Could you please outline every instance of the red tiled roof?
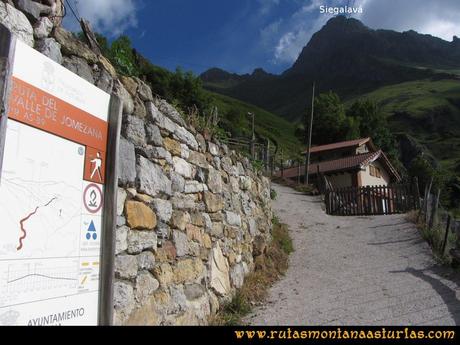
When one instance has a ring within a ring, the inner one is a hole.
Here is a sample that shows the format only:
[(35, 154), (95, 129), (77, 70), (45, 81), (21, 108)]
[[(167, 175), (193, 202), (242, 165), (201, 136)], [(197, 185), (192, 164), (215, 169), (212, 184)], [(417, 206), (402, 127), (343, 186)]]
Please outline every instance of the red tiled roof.
[[(344, 148), (350, 147), (359, 146), (372, 140), (368, 137), (369, 138), (364, 138), (346, 141), (328, 144), (327, 145), (315, 146), (310, 149), (310, 153), (313, 153), (327, 151)], [(306, 149), (303, 153), (303, 154), (307, 154), (307, 150)]]
[[(309, 174), (316, 174), (319, 166), (319, 173), (330, 173), (357, 169), (368, 164), (377, 159), (381, 159), (390, 174), (391, 174), (398, 180), (400, 180), (400, 176), (391, 164), (383, 152), (380, 149), (379, 151), (346, 157), (334, 160), (315, 163), (312, 163), (309, 168)], [(284, 177), (288, 178), (297, 177), (298, 175), (298, 167), (288, 169), (284, 170)], [(300, 166), (300, 173), (302, 177), (305, 173), (305, 166)]]
[[(364, 154), (346, 157), (334, 160), (327, 161), (315, 163), (312, 163), (309, 168), (309, 174), (316, 174), (319, 166), (320, 173), (331, 173), (329, 172), (348, 170), (360, 167), (363, 163), (364, 165), (366, 161), (372, 160), (379, 152), (372, 152)], [(296, 177), (298, 173), (298, 167), (288, 169), (284, 170), (284, 176), (289, 178), (290, 177)], [(305, 175), (305, 166), (301, 166), (301, 175)]]

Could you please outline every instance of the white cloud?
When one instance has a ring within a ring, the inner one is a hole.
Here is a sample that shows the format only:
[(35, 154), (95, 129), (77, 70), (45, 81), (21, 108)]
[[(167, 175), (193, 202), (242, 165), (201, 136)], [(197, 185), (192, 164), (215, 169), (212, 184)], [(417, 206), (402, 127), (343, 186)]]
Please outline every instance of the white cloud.
[(259, 4), (260, 4), (259, 13), (261, 15), (265, 15), (269, 13), (272, 9), (274, 7), (280, 4), (280, 0), (258, 0)]
[(378, 0), (365, 0), (363, 6), (364, 12), (359, 17), (365, 24), (373, 28), (377, 28), (390, 29), (400, 31), (414, 30), (418, 32), (435, 36), (451, 41), (454, 35), (460, 36), (460, 1), (456, 0), (412, 0), (408, 1), (388, 0), (384, 1)]
[(274, 55), (275, 59), (274, 62), (291, 63), (295, 61), (303, 48), (308, 42), (312, 35), (321, 28), (330, 17), (331, 16), (323, 15), (318, 16), (313, 12), (319, 11), (320, 5), (325, 4), (324, 0), (312, 0), (307, 2), (296, 12), (295, 12), (287, 22), (288, 26), (283, 29), (285, 29), (284, 33), (279, 39), (275, 47)]
[[(72, 6), (76, 5), (80, 17), (89, 20), (94, 30), (111, 36), (115, 36), (119, 35), (129, 28), (132, 27), (136, 27), (138, 23), (137, 18), (137, 5), (136, 0), (78, 0), (76, 1), (70, 1)], [(69, 25), (71, 29), (75, 29), (75, 20), (74, 23), (70, 23)], [(67, 17), (72, 15), (68, 9), (67, 13)]]
[(283, 23), (283, 18), (278, 20), (271, 23), (267, 26), (260, 30), (260, 35), (261, 43), (265, 46), (270, 46), (275, 44), (276, 39), (279, 34), (279, 32)]

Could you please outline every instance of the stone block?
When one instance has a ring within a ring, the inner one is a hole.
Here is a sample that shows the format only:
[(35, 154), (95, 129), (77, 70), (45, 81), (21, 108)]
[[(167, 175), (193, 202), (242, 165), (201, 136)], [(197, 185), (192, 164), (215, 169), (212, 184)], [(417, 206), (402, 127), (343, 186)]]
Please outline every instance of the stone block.
[(129, 255), (119, 255), (115, 257), (115, 276), (122, 279), (132, 279), (137, 276), (138, 268), (137, 260), (135, 256)]
[(137, 173), (137, 179), (140, 192), (153, 196), (155, 196), (160, 193), (163, 193), (167, 195), (171, 195), (171, 182), (168, 177), (164, 174), (163, 169), (159, 166), (152, 163), (143, 157), (139, 156), (138, 158)]
[(212, 213), (221, 211), (224, 207), (224, 205), (223, 198), (219, 195), (209, 192), (204, 192), (204, 200), (206, 207), (207, 211)]
[(41, 17), (37, 23), (34, 27), (34, 34), (35, 38), (40, 39), (41, 39), (45, 38), (49, 36), (53, 28), (53, 24), (49, 18), (45, 17)]
[(168, 150), (172, 155), (181, 157), (181, 144), (177, 141), (168, 137), (163, 139), (163, 144), (166, 150)]
[(144, 231), (130, 230), (128, 233), (128, 246), (127, 251), (131, 254), (138, 254), (145, 250), (156, 250), (158, 241), (155, 233), (151, 231)]
[(209, 169), (208, 173), (207, 184), (209, 188), (209, 190), (213, 192), (214, 193), (222, 193), (223, 190), (222, 185), (222, 180), (220, 172), (214, 169)]
[(241, 219), (240, 215), (233, 212), (227, 211), (226, 212), (226, 220), (228, 225), (233, 226), (240, 227), (241, 225)]
[(130, 115), (126, 115), (123, 120), (122, 135), (128, 140), (137, 146), (144, 146), (146, 143), (146, 133), (143, 120), (135, 116)]
[(120, 81), (116, 81), (114, 85), (114, 93), (119, 97), (122, 102), (123, 106), (123, 114), (129, 115), (133, 114), (134, 110), (134, 102), (132, 97)]
[[(61, 45), (52, 38), (37, 39), (35, 48), (40, 52), (54, 61), (59, 64), (63, 64), (63, 57), (61, 53)], [(85, 66), (81, 67), (77, 66), (74, 69), (68, 68), (77, 74), (81, 73), (84, 75), (83, 78), (89, 81), (93, 80), (91, 72), (88, 75), (88, 71)], [(80, 69), (83, 68), (83, 70)], [(67, 67), (69, 66), (64, 66)]]
[(136, 279), (135, 293), (135, 297), (137, 301), (141, 305), (145, 303), (148, 299), (159, 287), (159, 283), (149, 272), (145, 271), (139, 274)]
[(172, 205), (171, 201), (167, 200), (159, 199), (154, 199), (152, 203), (155, 211), (159, 220), (166, 223), (170, 221), (172, 214)]
[(86, 44), (81, 41), (70, 32), (66, 30), (62, 27), (56, 27), (54, 30), (54, 37), (61, 45), (63, 53), (68, 56), (77, 56), (93, 64), (98, 62), (99, 60), (97, 56)]
[(204, 191), (208, 191), (208, 188), (206, 184), (200, 183), (197, 181), (186, 181), (185, 184), (184, 193), (189, 194), (200, 193)]
[(127, 233), (128, 235), (129, 228), (125, 226), (122, 226), (117, 228), (115, 236), (116, 236), (115, 247), (115, 254), (117, 255), (126, 250), (127, 250), (128, 246), (127, 239)]
[(133, 310), (135, 306), (134, 290), (132, 286), (125, 282), (119, 281), (114, 282), (114, 295), (113, 300), (115, 312), (120, 315), (119, 321), (124, 321), (130, 314)]
[(148, 271), (152, 270), (155, 266), (156, 260), (155, 262), (155, 257), (153, 253), (149, 251), (145, 251), (140, 254), (136, 257), (138, 265), (138, 269), (141, 270), (148, 270)]
[(159, 129), (157, 125), (152, 124), (148, 124), (146, 128), (146, 134), (147, 144), (152, 145), (159, 146), (163, 146), (163, 138)]
[(219, 147), (215, 144), (211, 142), (208, 142), (208, 149), (210, 153), (214, 156), (218, 156), (220, 152), (219, 151)]
[(186, 259), (179, 261), (173, 271), (173, 280), (175, 284), (191, 283), (201, 277), (204, 271), (204, 266), (201, 260), (197, 258), (193, 259)]
[(192, 168), (190, 164), (186, 161), (183, 159), (179, 157), (173, 157), (173, 161), (174, 171), (186, 178), (191, 178), (192, 176)]
[(120, 140), (119, 150), (118, 165), (118, 171), (119, 183), (124, 186), (129, 185), (133, 185), (135, 181), (136, 177), (136, 162), (135, 149), (134, 145), (125, 139), (126, 138), (121, 137)]
[(177, 252), (175, 247), (173, 243), (170, 241), (164, 241), (161, 247), (157, 248), (156, 259), (160, 262), (173, 262), (175, 261), (177, 256)]
[(126, 202), (125, 207), (125, 211), (127, 223), (132, 229), (146, 230), (150, 230), (154, 229), (157, 223), (156, 216), (152, 209), (147, 206), (143, 203), (136, 201), (131, 200)]
[(206, 291), (204, 287), (200, 284), (186, 284), (184, 287), (184, 293), (187, 299), (187, 300), (192, 301), (197, 299), (200, 298), (206, 294)]
[(211, 251), (210, 264), (210, 286), (217, 294), (221, 296), (225, 296), (229, 294), (231, 290), (229, 274), (229, 266), (227, 260), (223, 255), (218, 241), (215, 246)]
[[(95, 83), (93, 76), (93, 72), (91, 68), (88, 64), (86, 60), (78, 56), (74, 56), (68, 57), (67, 56), (62, 59), (62, 65), (71, 71), (76, 74), (90, 83), (93, 84)], [(48, 43), (48, 48), (52, 49), (51, 48), (54, 44), (52, 38), (43, 40)], [(57, 49), (58, 48), (52, 48)]]
[(171, 266), (167, 263), (161, 263), (154, 268), (153, 273), (155, 278), (159, 281), (160, 285), (164, 290), (166, 288), (172, 283), (173, 279), (173, 271)]
[(186, 225), (190, 223), (191, 221), (190, 213), (182, 211), (176, 210), (172, 212), (171, 222), (171, 226), (180, 230), (184, 231), (186, 227)]
[(189, 248), (188, 239), (186, 234), (181, 231), (177, 230), (173, 230), (173, 241), (175, 245), (177, 258), (178, 257), (182, 257), (188, 254)]
[(20, 11), (15, 8), (9, 4), (4, 2), (0, 2), (0, 23), (6, 27), (22, 41), (31, 47), (35, 46), (34, 45), (33, 28), (26, 16)]

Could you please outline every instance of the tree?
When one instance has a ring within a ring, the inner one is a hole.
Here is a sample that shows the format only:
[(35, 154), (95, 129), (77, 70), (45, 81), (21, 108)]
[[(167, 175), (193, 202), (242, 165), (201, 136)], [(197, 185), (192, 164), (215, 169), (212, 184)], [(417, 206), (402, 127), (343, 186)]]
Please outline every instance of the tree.
[(136, 61), (135, 54), (132, 47), (131, 42), (128, 36), (124, 35), (113, 41), (109, 50), (109, 58), (118, 72), (124, 75), (131, 76), (139, 76), (139, 70)]
[(357, 139), (361, 137), (360, 126), (360, 119), (356, 117), (346, 117), (346, 124), (345, 122), (346, 130), (346, 140), (350, 140)]
[(332, 92), (320, 94), (315, 100), (315, 107), (312, 142), (316, 144), (325, 144), (343, 140), (345, 139), (348, 130), (345, 109), (338, 95)]
[(307, 133), (304, 124), (300, 123), (296, 125), (294, 133), (295, 137), (301, 142), (305, 144), (307, 144)]
[(419, 155), (412, 160), (408, 169), (408, 173), (411, 180), (415, 177), (417, 177), (422, 193), (426, 186), (430, 184), (431, 178), (434, 178), (435, 170), (431, 164), (423, 155)]
[(199, 78), (194, 76), (192, 72), (184, 72), (181, 68), (177, 68), (175, 73), (172, 76), (170, 82), (170, 89), (175, 98), (178, 102), (179, 105), (184, 111), (191, 107), (195, 106), (203, 112), (208, 109), (210, 105), (210, 101), (209, 97), (205, 92), (202, 86), (202, 82)]
[(376, 103), (367, 99), (362, 100), (358, 100), (353, 103), (347, 111), (347, 117), (354, 119), (359, 127), (359, 136), (364, 137), (371, 137), (376, 146), (382, 149), (399, 170), (402, 170), (402, 165), (399, 161), (399, 152), (397, 148), (396, 141), (389, 129), (386, 117), (384, 115)]
[(234, 108), (230, 108), (226, 113), (226, 118), (228, 122), (228, 131), (230, 131), (234, 137), (249, 136), (251, 132), (248, 127), (248, 123), (247, 118), (241, 110)]

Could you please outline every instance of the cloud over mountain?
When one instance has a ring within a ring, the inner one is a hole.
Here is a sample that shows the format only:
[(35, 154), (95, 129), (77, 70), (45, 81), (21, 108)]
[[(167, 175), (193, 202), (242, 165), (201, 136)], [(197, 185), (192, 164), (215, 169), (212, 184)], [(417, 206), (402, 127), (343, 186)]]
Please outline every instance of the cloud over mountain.
[(289, 17), (277, 18), (261, 29), (261, 40), (265, 43), (270, 42), (274, 63), (291, 63), (295, 61), (302, 49), (309, 41), (313, 33), (319, 30), (334, 14), (320, 14), (320, 6), (336, 7), (353, 6), (357, 8), (362, 7), (363, 13), (351, 15), (360, 20), (366, 25), (374, 29), (381, 28), (402, 31), (413, 30), (442, 38), (450, 41), (454, 35), (460, 36), (460, 0), (413, 0), (409, 1), (393, 0), (357, 0), (353, 1), (341, 0), (291, 0), (299, 3), (298, 7)]
[[(115, 36), (119, 35), (129, 28), (137, 26), (138, 22), (137, 17), (137, 13), (139, 2), (135, 0), (79, 0), (75, 2), (71, 2), (72, 6), (76, 5), (76, 9), (80, 17), (84, 18), (90, 21), (95, 30), (111, 36)], [(78, 25), (75, 20), (69, 18), (66, 21), (70, 29), (78, 30)], [(71, 17), (69, 13), (67, 17)]]

